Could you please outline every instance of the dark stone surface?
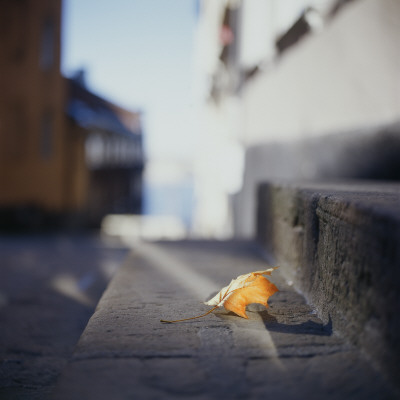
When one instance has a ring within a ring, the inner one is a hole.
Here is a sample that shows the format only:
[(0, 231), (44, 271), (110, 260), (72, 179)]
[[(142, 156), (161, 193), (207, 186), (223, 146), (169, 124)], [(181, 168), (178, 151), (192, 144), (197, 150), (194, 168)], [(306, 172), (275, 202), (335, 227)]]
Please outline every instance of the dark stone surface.
[(78, 399), (263, 399), (267, 398), (292, 399), (396, 399), (390, 386), (357, 349), (333, 331), (331, 323), (322, 322), (302, 296), (294, 291), (277, 270), (270, 278), (281, 290), (270, 298), (268, 310), (259, 305), (249, 305), (247, 320), (220, 309), (200, 319), (173, 324), (161, 324), (160, 319), (185, 318), (203, 313), (210, 308), (202, 303), (239, 274), (267, 268), (266, 263), (251, 242), (188, 242), (142, 243), (120, 269), (108, 287), (81, 338), (71, 361), (63, 373), (53, 396), (55, 400)]
[(400, 343), (397, 333), (400, 327), (400, 183), (351, 182), (343, 183), (273, 183), (260, 185), (259, 194), (258, 223), (258, 239), (268, 254), (282, 266), (282, 272), (306, 297), (316, 308), (324, 323), (331, 321), (334, 330), (341, 332), (355, 344), (366, 351), (372, 362), (378, 365), (397, 383), (400, 376)]
[(37, 234), (4, 235), (0, 236), (0, 399), (43, 399), (48, 398), (59, 374), (65, 366), (75, 346), (107, 284), (127, 253), (127, 249), (117, 243), (103, 240), (95, 235)]

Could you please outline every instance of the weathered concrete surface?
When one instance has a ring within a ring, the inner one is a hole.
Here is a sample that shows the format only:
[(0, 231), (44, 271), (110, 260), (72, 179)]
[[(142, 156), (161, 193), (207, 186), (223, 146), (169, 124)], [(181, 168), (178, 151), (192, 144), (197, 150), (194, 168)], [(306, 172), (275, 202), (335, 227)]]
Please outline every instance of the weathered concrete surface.
[(340, 332), (366, 351), (372, 361), (377, 363), (397, 384), (400, 376), (400, 342), (398, 338), (400, 323), (400, 185), (366, 182), (352, 182), (343, 184), (279, 183), (261, 185), (259, 192), (258, 227), (258, 238), (266, 250), (282, 267), (282, 272), (306, 297), (315, 307), (325, 323), (330, 320), (334, 329)]
[(248, 321), (220, 309), (203, 318), (174, 324), (161, 324), (160, 319), (177, 319), (202, 314), (210, 308), (202, 303), (233, 278), (244, 273), (265, 268), (266, 264), (256, 252), (253, 244), (246, 242), (190, 242), (143, 244), (118, 271), (101, 300), (78, 344), (72, 360), (60, 378), (53, 398), (57, 400), (76, 399), (258, 399), (272, 398), (291, 399), (391, 399), (397, 398), (383, 378), (356, 349), (332, 331), (331, 323), (323, 324), (301, 295), (295, 292), (276, 271), (270, 279), (282, 290), (271, 297), (268, 312), (263, 306), (251, 305)]
[(58, 376), (65, 366), (96, 305), (113, 274), (127, 255), (128, 250), (114, 241), (104, 240), (94, 235), (74, 235), (57, 233), (37, 235), (30, 234), (9, 236), (0, 235), (0, 399), (5, 400), (44, 400), (51, 392)]

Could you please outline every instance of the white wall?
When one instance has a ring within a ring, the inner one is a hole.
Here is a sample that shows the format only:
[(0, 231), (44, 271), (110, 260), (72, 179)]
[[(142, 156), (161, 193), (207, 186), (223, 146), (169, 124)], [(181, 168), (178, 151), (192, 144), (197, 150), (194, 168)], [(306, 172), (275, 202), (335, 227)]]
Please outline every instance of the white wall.
[(245, 140), (248, 145), (274, 140), (285, 140), (303, 138), (333, 132), (392, 122), (400, 118), (400, 0), (364, 0), (350, 3), (344, 7), (336, 18), (320, 32), (308, 36), (300, 43), (287, 51), (273, 69), (260, 74), (249, 82), (243, 94)]

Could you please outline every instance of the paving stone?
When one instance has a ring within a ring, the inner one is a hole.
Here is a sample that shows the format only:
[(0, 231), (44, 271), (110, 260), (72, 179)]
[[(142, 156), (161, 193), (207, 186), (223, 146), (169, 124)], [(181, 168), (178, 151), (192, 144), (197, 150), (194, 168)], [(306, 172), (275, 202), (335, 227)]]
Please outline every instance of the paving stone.
[(367, 398), (396, 399), (394, 390), (357, 349), (333, 331), (331, 324), (324, 324), (300, 294), (295, 292), (277, 270), (270, 279), (282, 290), (271, 298), (268, 310), (259, 305), (251, 305), (248, 310), (249, 321), (223, 310), (217, 310), (203, 318), (172, 324), (161, 324), (160, 319), (190, 317), (204, 312), (210, 308), (202, 303), (233, 278), (244, 273), (265, 268), (266, 264), (250, 242), (207, 242), (187, 241), (175, 243), (144, 243), (136, 248), (109, 285), (79, 342), (72, 359), (60, 378), (53, 396), (54, 400), (83, 399), (261, 399), (271, 396), (287, 399), (363, 399)]
[(117, 242), (86, 233), (76, 234), (45, 233), (41, 234), (0, 235), (0, 399), (47, 399), (58, 376), (65, 366), (98, 301), (111, 277), (128, 253), (128, 249)]

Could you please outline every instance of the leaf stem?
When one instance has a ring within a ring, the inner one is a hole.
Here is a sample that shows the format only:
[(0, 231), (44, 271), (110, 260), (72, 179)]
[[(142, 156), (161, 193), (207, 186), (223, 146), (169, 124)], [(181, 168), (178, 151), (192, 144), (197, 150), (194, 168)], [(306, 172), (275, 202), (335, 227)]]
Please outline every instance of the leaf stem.
[(218, 305), (208, 311), (204, 314), (197, 316), (183, 319), (170, 321), (171, 320), (160, 320), (160, 322), (165, 323), (173, 323), (185, 321), (199, 318), (203, 317), (209, 314), (217, 308), (218, 308)]

